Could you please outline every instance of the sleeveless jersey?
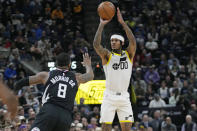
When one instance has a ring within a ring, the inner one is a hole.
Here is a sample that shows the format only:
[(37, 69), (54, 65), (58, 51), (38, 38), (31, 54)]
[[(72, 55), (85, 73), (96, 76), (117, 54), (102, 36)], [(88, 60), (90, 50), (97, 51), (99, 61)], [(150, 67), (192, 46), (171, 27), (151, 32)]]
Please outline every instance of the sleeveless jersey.
[(103, 65), (104, 70), (106, 79), (106, 89), (116, 92), (127, 92), (127, 90), (129, 86), (131, 76), (132, 72), (132, 64), (133, 66), (131, 59), (130, 59), (127, 51), (123, 51), (121, 55), (116, 53), (114, 53), (112, 52), (108, 61), (107, 64)]
[(42, 104), (49, 103), (57, 105), (66, 109), (70, 111), (72, 111), (74, 104), (75, 97), (78, 90), (78, 86), (76, 78), (74, 73), (71, 72), (66, 70), (57, 69), (49, 72), (49, 77), (45, 85), (45, 90), (42, 99)]

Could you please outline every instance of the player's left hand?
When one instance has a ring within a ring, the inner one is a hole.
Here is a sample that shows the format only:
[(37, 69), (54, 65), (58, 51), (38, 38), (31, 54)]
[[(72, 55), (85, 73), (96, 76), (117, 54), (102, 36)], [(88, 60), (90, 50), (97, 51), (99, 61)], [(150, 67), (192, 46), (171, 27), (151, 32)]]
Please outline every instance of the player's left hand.
[(120, 24), (123, 24), (124, 22), (124, 20), (120, 11), (119, 7), (117, 7), (117, 18)]
[(86, 54), (83, 54), (83, 60), (82, 64), (85, 66), (91, 66), (91, 58), (88, 53), (84, 53)]

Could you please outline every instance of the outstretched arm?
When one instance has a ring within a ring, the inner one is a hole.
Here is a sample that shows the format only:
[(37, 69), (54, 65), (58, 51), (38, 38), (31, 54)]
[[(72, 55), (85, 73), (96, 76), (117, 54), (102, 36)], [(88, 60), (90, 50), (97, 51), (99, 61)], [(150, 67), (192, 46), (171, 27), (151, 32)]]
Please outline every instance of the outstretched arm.
[(0, 83), (0, 98), (2, 99), (3, 103), (7, 105), (8, 109), (8, 110), (11, 114), (11, 119), (14, 119), (17, 113), (18, 99), (11, 90), (8, 89), (6, 85), (1, 82)]
[(128, 26), (123, 19), (122, 15), (118, 7), (117, 9), (117, 15), (119, 23), (123, 26), (124, 29), (129, 40), (129, 46), (127, 48), (127, 52), (129, 53), (130, 59), (133, 59), (134, 56), (136, 51), (136, 41), (134, 36), (131, 30)]
[(15, 90), (20, 90), (22, 87), (27, 86), (38, 84), (45, 84), (48, 78), (49, 77), (48, 72), (40, 72), (35, 75), (24, 78), (16, 82), (14, 88), (15, 86)]
[(106, 64), (110, 55), (110, 53), (105, 47), (104, 49), (102, 45), (101, 44), (101, 37), (104, 26), (111, 20), (102, 20), (100, 17), (100, 23), (95, 36), (94, 39), (93, 44), (94, 48), (99, 56), (101, 57), (103, 66), (105, 64)]
[(48, 76), (48, 72), (40, 72), (36, 74), (37, 75), (31, 76), (29, 78), (29, 85), (41, 84), (45, 84), (48, 79), (49, 75)]
[(91, 80), (93, 80), (94, 76), (94, 75), (91, 64), (91, 59), (88, 54), (89, 53), (85, 53), (83, 56), (83, 60), (82, 64), (84, 65), (86, 69), (86, 73), (84, 74), (76, 74), (76, 77), (78, 84), (83, 83), (85, 83)]

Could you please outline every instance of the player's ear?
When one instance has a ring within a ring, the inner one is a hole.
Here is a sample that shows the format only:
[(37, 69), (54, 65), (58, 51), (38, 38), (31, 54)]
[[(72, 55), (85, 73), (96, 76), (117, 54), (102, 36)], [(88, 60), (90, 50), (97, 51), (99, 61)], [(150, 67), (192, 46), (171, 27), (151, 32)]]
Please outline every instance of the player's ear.
[(124, 44), (124, 42), (122, 42), (122, 47)]

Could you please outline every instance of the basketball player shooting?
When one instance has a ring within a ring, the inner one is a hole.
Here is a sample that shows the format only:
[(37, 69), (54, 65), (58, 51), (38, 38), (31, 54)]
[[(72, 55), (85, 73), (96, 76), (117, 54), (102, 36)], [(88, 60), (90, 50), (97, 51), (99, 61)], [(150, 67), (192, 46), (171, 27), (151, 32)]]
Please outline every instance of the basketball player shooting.
[(111, 36), (110, 41), (111, 39), (111, 46), (112, 50), (111, 52), (107, 49), (101, 46), (101, 35), (105, 25), (109, 22), (111, 21), (109, 20), (104, 20), (100, 18), (100, 23), (95, 36), (93, 44), (94, 48), (99, 56), (101, 57), (104, 70), (106, 78), (106, 90), (104, 91), (103, 102), (101, 106), (101, 116), (100, 121), (102, 124), (102, 130), (105, 131), (111, 131), (112, 125), (113, 120), (116, 112), (117, 112), (121, 127), (122, 131), (130, 131), (132, 124), (133, 121), (134, 123), (133, 113), (130, 100), (129, 97), (129, 93), (127, 92), (128, 86), (129, 88), (130, 79), (132, 71), (133, 60), (136, 50), (136, 42), (134, 36), (132, 32), (123, 19), (122, 15), (118, 7), (117, 10), (117, 17), (118, 21), (122, 26), (125, 31), (129, 41), (129, 45), (125, 51), (122, 50), (122, 46), (124, 45), (124, 41), (125, 41), (123, 36), (115, 34)]
[(15, 86), (16, 90), (20, 90), (23, 86), (27, 86), (37, 84), (44, 84), (45, 86), (45, 90), (42, 99), (42, 103), (43, 105), (34, 122), (32, 126), (30, 131), (69, 131), (72, 120), (72, 111), (74, 104), (75, 97), (78, 90), (78, 87), (80, 83), (84, 83), (88, 81), (93, 79), (94, 76), (91, 64), (91, 59), (87, 53), (86, 52), (83, 56), (83, 65), (84, 65), (86, 69), (86, 73), (82, 74), (79, 74), (68, 71), (70, 63), (70, 57), (67, 53), (62, 53), (58, 55), (56, 59), (57, 69), (49, 72), (40, 72), (33, 76), (28, 77), (22, 79), (17, 82)]

